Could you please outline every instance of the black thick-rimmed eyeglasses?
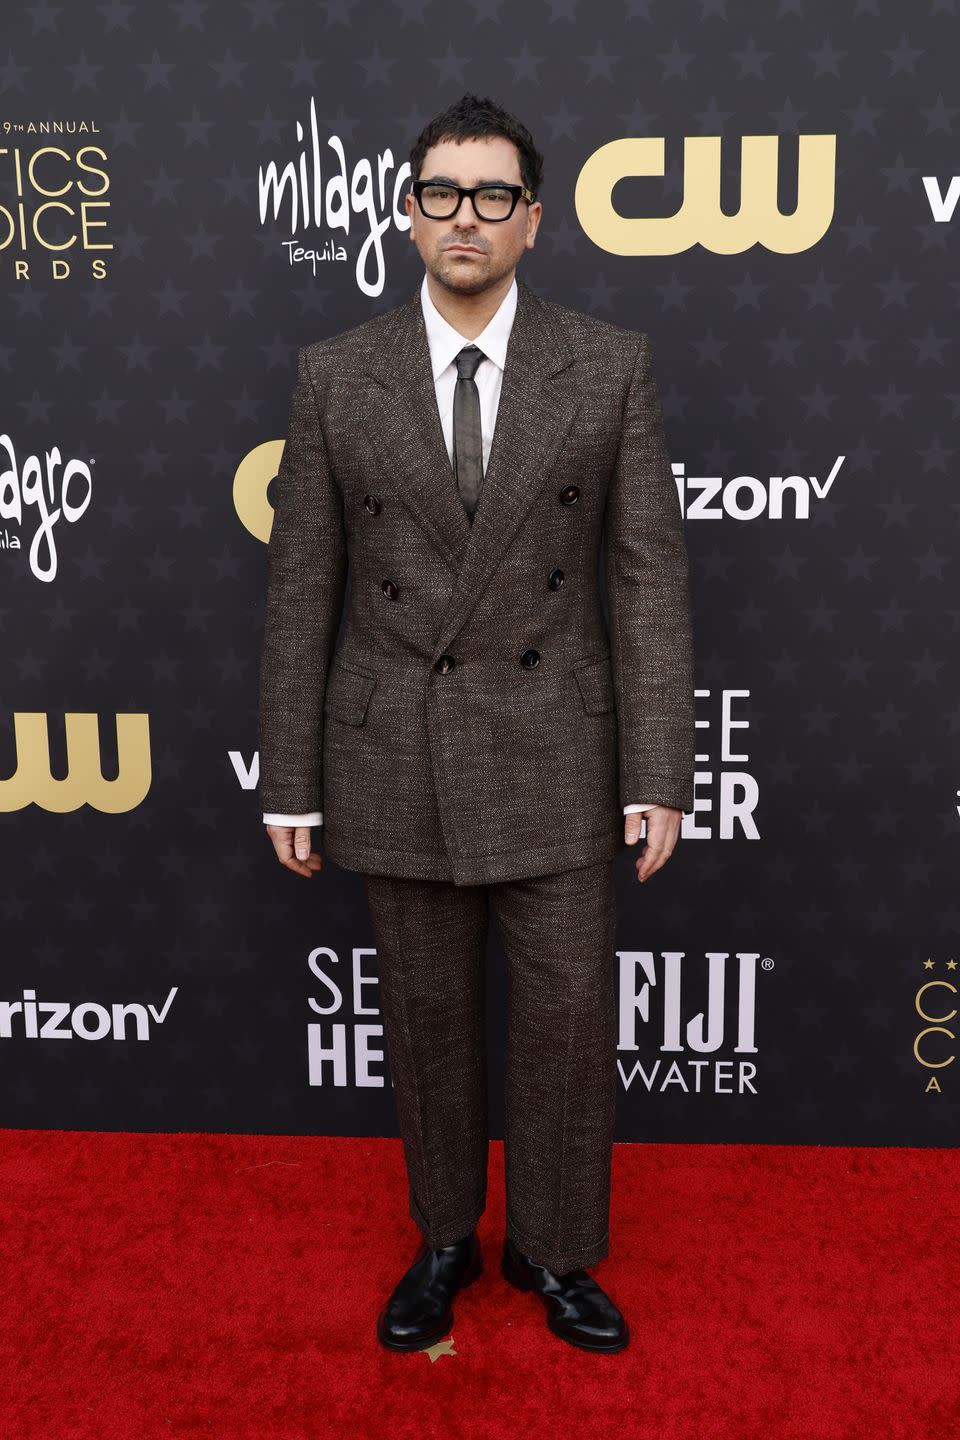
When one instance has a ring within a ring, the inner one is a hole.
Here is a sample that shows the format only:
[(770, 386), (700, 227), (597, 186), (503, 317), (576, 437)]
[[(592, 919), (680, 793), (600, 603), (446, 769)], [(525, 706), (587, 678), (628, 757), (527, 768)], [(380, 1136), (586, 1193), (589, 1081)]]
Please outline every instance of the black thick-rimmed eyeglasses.
[(501, 183), (462, 187), (451, 182), (419, 179), (411, 182), (411, 189), (423, 214), (431, 219), (450, 219), (457, 213), (464, 196), (469, 196), (476, 215), (481, 220), (499, 222), (509, 220), (521, 198), (531, 203), (534, 199), (533, 192), (521, 184)]

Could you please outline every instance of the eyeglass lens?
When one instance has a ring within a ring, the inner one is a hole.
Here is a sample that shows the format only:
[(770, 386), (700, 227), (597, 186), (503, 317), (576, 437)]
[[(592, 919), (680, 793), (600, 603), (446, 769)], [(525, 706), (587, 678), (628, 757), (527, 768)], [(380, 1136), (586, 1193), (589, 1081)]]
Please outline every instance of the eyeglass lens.
[[(512, 208), (515, 199), (511, 192), (501, 187), (490, 186), (475, 191), (474, 199), (478, 215), (483, 219), (496, 220), (507, 218)], [(457, 191), (451, 186), (438, 183), (424, 186), (421, 192), (421, 199), (424, 210), (431, 218), (448, 218), (455, 213), (459, 197)]]

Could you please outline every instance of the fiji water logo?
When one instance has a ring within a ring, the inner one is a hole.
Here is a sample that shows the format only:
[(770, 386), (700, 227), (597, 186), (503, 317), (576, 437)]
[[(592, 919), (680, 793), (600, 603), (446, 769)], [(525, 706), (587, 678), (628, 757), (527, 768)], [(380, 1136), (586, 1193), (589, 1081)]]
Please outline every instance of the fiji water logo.
[(759, 1053), (756, 1041), (757, 973), (774, 969), (774, 961), (755, 952), (707, 952), (704, 958), (685, 961), (685, 952), (618, 951), (619, 973), (619, 1053), (646, 1050), (652, 1032), (659, 1038), (659, 1057), (636, 1060), (630, 1069), (620, 1057), (617, 1062), (624, 1089), (639, 1084), (649, 1092), (675, 1086), (683, 1093), (756, 1093), (757, 1064), (740, 1056)]

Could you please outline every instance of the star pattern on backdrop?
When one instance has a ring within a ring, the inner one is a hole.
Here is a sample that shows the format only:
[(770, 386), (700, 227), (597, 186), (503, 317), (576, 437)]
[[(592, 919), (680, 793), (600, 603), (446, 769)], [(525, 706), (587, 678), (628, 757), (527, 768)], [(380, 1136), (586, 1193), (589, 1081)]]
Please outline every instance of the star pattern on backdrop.
[[(941, 61), (955, 40), (955, 0), (930, 0), (910, 25), (872, 0), (838, 11), (795, 0), (744, 17), (724, 0), (707, 0), (687, 18), (649, 0), (588, 6), (581, 0), (544, 0), (528, 21), (499, 0), (476, 0), (437, 30), (430, 0), (395, 0), (370, 28), (358, 0), (327, 0), (296, 25), (283, 0), (250, 0), (222, 28), (203, 0), (154, 7), (112, 0), (83, 13), (39, 0), (9, 17), (0, 54), (1, 119), (88, 118), (109, 155), (111, 248), (102, 280), (76, 252), (70, 279), (54, 281), (34, 248), (26, 281), (0, 251), (10, 325), (0, 335), (7, 429), (20, 459), (54, 446), (91, 464), (92, 505), (76, 523), (55, 526), (58, 576), (44, 585), (29, 570), (25, 549), (2, 551), (6, 710), (48, 712), (53, 763), (64, 769), (64, 711), (97, 711), (106, 774), (116, 762), (115, 712), (150, 715), (152, 789), (131, 814), (19, 812), (18, 876), (0, 895), (0, 919), (14, 958), (3, 999), (30, 985), (53, 999), (160, 1002), (172, 983), (181, 991), (150, 1045), (8, 1043), (10, 1120), (119, 1124), (301, 1127), (377, 1114), (390, 1085), (358, 1095), (305, 1085), (308, 955), (319, 943), (343, 956), (370, 942), (358, 878), (333, 867), (304, 885), (277, 866), (250, 801), (266, 556), (233, 509), (232, 478), (245, 454), (283, 433), (298, 349), (406, 300), (423, 272), (407, 233), (387, 227), (383, 293), (363, 297), (353, 276), (364, 225), (301, 236), (319, 246), (332, 235), (349, 255), (312, 273), (286, 263), (283, 225), (259, 221), (257, 167), (289, 161), (314, 97), (321, 140), (339, 135), (350, 166), (390, 149), (398, 166), (425, 120), (464, 90), (494, 94), (527, 121), (546, 157), (543, 223), (520, 271), (541, 293), (652, 337), (671, 457), (682, 462), (688, 511), (700, 478), (718, 477), (718, 515), (686, 520), (697, 646), (704, 809), (687, 820), (707, 833), (683, 842), (641, 896), (633, 871), (639, 847), (617, 857), (619, 947), (686, 951), (685, 1019), (705, 1003), (703, 955), (757, 949), (776, 963), (758, 977), (758, 1094), (621, 1096), (621, 1138), (941, 1144), (957, 1117), (960, 1094), (926, 1095), (913, 1049), (918, 946), (943, 968), (957, 936), (957, 576), (953, 432), (960, 406), (951, 320), (960, 286), (948, 266), (955, 225), (934, 220), (922, 178), (952, 176), (958, 107)], [(684, 198), (683, 136), (721, 134), (724, 209), (738, 205), (741, 134), (778, 133), (788, 202), (799, 134), (837, 133), (836, 209), (825, 237), (805, 252), (610, 256), (583, 234), (572, 199), (580, 166), (603, 143), (627, 134), (665, 137), (665, 176), (621, 181), (616, 202), (623, 214), (671, 214)], [(777, 478), (798, 475), (808, 484), (809, 514), (739, 518), (724, 508), (741, 476), (770, 494)], [(720, 835), (719, 785), (741, 769), (757, 782), (756, 834)], [(731, 746), (749, 758), (729, 763), (720, 754), (720, 694), (745, 689)], [(0, 205), (14, 200), (10, 167), (0, 169)], [(813, 489), (844, 456), (827, 497)], [(648, 1060), (659, 1046), (654, 1024), (643, 1037)], [(907, 147), (902, 114), (918, 117)]]

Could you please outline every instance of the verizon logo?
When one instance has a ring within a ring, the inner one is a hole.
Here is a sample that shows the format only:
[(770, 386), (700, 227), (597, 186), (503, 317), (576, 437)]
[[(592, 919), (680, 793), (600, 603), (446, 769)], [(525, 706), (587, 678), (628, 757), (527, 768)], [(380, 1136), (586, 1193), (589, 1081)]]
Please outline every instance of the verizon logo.
[(66, 1001), (37, 1001), (35, 989), (24, 989), (20, 1000), (0, 1001), (0, 1039), (54, 1039), (69, 1040), (76, 1038), (93, 1041), (106, 1039), (147, 1041), (151, 1038), (151, 1025), (162, 1025), (167, 1017), (179, 987), (173, 985), (159, 1010), (155, 1005), (136, 1002), (114, 1002), (109, 1005), (87, 1000), (76, 1005)]

